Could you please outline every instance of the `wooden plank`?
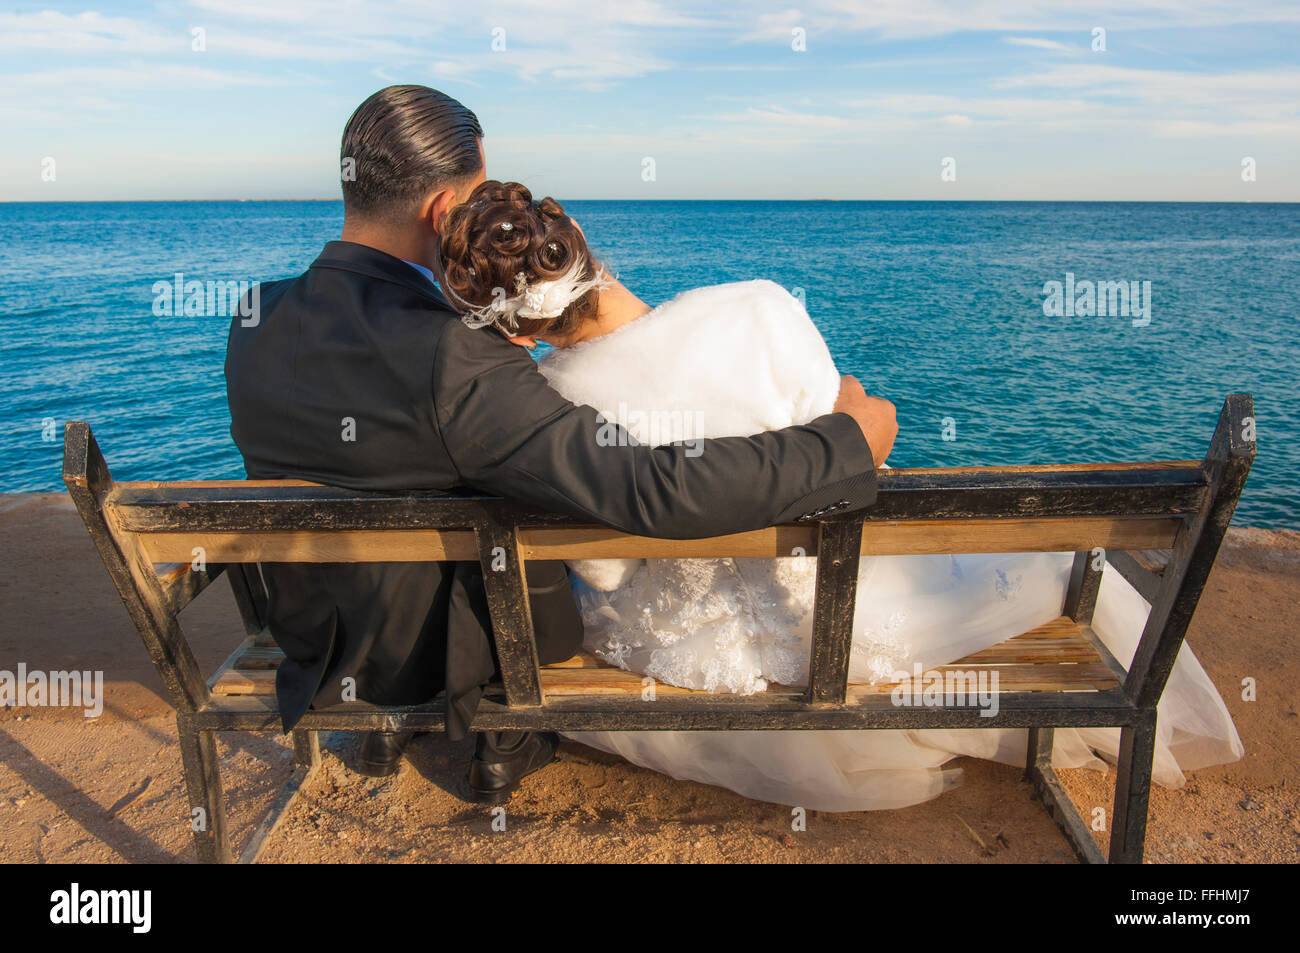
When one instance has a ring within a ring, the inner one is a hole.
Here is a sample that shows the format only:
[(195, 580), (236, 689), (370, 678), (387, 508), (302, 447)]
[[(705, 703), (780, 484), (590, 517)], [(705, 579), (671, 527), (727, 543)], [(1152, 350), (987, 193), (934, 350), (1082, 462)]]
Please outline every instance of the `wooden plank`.
[(1040, 638), (1063, 639), (1078, 639), (1080, 630), (1080, 626), (1067, 616), (1062, 615), (1040, 626), (1014, 637), (1013, 642)]
[[(998, 694), (1009, 692), (1074, 691), (1100, 691), (1116, 687), (1120, 682), (1102, 662), (1087, 662), (1083, 652), (1070, 652), (1070, 660), (1021, 662), (969, 663), (938, 667), (932, 670), (946, 679), (948, 674), (984, 671), (998, 673)], [(548, 668), (541, 669), (541, 687), (546, 699), (558, 699), (573, 696), (600, 695), (640, 696), (644, 688), (643, 675), (611, 667), (582, 669)], [(212, 683), (212, 694), (224, 696), (245, 695), (275, 695), (275, 669), (232, 669), (224, 672)], [(874, 685), (848, 683), (846, 696), (851, 703), (869, 695), (890, 694), (897, 687), (896, 683)], [(711, 693), (655, 682), (655, 695), (707, 695)], [(765, 692), (755, 694), (765, 696), (798, 697), (804, 693), (801, 689), (773, 683)]]
[(278, 647), (258, 645), (249, 637), (246, 641), (246, 645), (236, 652), (237, 657), (234, 667), (245, 671), (277, 668), (284, 657), (283, 653)]
[[(1119, 682), (1104, 664), (1098, 661), (1090, 662), (978, 665), (960, 662), (927, 670), (926, 680), (933, 674), (944, 678), (944, 685), (948, 684), (950, 675), (954, 677), (968, 673), (997, 675), (997, 694), (1016, 692), (1075, 691), (1101, 691), (1117, 687)], [(876, 685), (850, 684), (848, 694), (850, 701), (869, 695), (890, 694), (898, 687), (898, 683)], [(916, 691), (921, 692), (925, 686), (924, 680)]]
[(1134, 550), (1128, 554), (1146, 571), (1158, 576), (1164, 573), (1169, 563), (1171, 556), (1171, 550), (1167, 549)]
[[(144, 550), (152, 555), (188, 553), (196, 546), (202, 547), (211, 562), (290, 562), (469, 561), (478, 560), (473, 531), (399, 530), (377, 531), (335, 531), (211, 533), (170, 533), (142, 534), (138, 537)], [(173, 560), (159, 558), (160, 563)]]
[(245, 637), (239, 646), (208, 679), (209, 690), (215, 695), (227, 696), (252, 694), (273, 695), (275, 690), (275, 673), (284, 658), (283, 653), (271, 638), (269, 632), (265, 630), (259, 634)]
[(223, 673), (211, 685), (211, 694), (224, 696), (245, 695), (256, 695), (275, 696), (275, 670), (243, 670), (231, 669)]
[(1182, 520), (1163, 518), (1141, 519), (1073, 519), (1044, 518), (1031, 520), (1005, 519), (957, 521), (921, 521), (881, 524), (868, 521), (864, 528), (862, 555), (914, 555), (948, 553), (1056, 552), (1088, 550), (1099, 546), (1106, 549), (1131, 548), (1149, 540), (1172, 540)]
[[(1103, 549), (1128, 549), (1171, 544), (1181, 521), (1173, 518), (1129, 519), (1043, 519), (1023, 520), (913, 521), (864, 524), (861, 555), (911, 555), (953, 553), (1056, 552)], [(278, 531), (227, 533), (149, 533), (138, 536), (142, 548), (154, 562), (174, 562), (180, 557), (189, 558), (194, 547), (201, 546), (210, 562), (302, 562), (467, 561), (479, 558), (472, 530), (352, 530), (348, 531)], [(525, 559), (772, 557), (789, 556), (797, 545), (808, 555), (816, 555), (815, 526), (784, 526), (701, 540), (675, 540), (633, 536), (602, 528), (524, 528), (518, 533)]]
[[(548, 702), (571, 696), (602, 695), (622, 695), (640, 697), (644, 690), (647, 676), (606, 665), (596, 668), (545, 667), (541, 669), (541, 683)], [(708, 695), (711, 693), (676, 686), (650, 679), (654, 684), (655, 695)], [(765, 692), (756, 694), (796, 697), (802, 695), (802, 690), (786, 686), (774, 685)]]
[(542, 672), (557, 669), (588, 669), (608, 667), (608, 664), (589, 652), (582, 650), (567, 660), (543, 666)]
[(1079, 640), (1065, 639), (1044, 639), (1040, 638), (1008, 641), (973, 654), (961, 660), (962, 664), (992, 666), (1003, 664), (1054, 664), (1060, 662), (1083, 662), (1094, 661), (1097, 657), (1095, 650)]
[(698, 540), (663, 539), (625, 534), (608, 528), (592, 526), (566, 527), (525, 527), (519, 531), (525, 559), (654, 558), (697, 558), (709, 556), (731, 556), (737, 558), (766, 558), (791, 557), (800, 549), (804, 555), (817, 555), (817, 526), (813, 524), (776, 526), (753, 531)]
[[(1105, 689), (1118, 684), (1117, 672), (1107, 663), (1085, 631), (1067, 617), (1060, 617), (1035, 629), (936, 669), (940, 673), (974, 670), (999, 671), (999, 685), (1009, 691), (1073, 690), (1090, 686)], [(641, 694), (644, 676), (609, 665), (590, 653), (581, 652), (568, 660), (540, 668), (540, 682), (545, 696), (564, 697), (587, 694)], [(284, 656), (278, 648), (248, 637), (209, 680), (214, 695), (273, 694), (275, 670)], [(847, 691), (855, 697), (892, 691), (894, 684), (872, 686), (853, 683)], [(692, 690), (656, 682), (656, 694), (692, 694)], [(801, 694), (797, 688), (773, 684), (768, 693), (781, 696)]]
[(235, 650), (207, 680), (210, 693), (217, 695), (260, 694), (273, 694), (276, 669), (285, 656), (278, 648), (269, 649), (258, 644), (255, 636), (246, 636)]

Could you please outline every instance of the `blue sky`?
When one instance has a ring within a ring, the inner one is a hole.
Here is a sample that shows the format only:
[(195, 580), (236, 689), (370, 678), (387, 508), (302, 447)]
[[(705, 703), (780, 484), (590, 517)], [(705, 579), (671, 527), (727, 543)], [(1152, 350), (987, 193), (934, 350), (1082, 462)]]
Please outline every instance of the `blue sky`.
[[(542, 0), (361, 3), (342, 0), (175, 0), (94, 5), (39, 2), (37, 6), (0, 5), (0, 128), (0, 200), (338, 197), (338, 138), (349, 113), (370, 92), (393, 81), (438, 86), (473, 107), (485, 125), (489, 174), (563, 198), (1087, 199), (1300, 201), (1300, 2), (972, 0), (815, 0), (796, 4), (679, 4), (661, 0)], [(955, 159), (955, 180), (941, 179), (944, 157)], [(1244, 158), (1254, 159), (1256, 181), (1242, 181)], [(1105, 29), (1105, 51), (1093, 50), (1095, 28)], [(654, 161), (654, 181), (643, 177), (647, 157)], [(54, 181), (42, 178), (53, 158)]]

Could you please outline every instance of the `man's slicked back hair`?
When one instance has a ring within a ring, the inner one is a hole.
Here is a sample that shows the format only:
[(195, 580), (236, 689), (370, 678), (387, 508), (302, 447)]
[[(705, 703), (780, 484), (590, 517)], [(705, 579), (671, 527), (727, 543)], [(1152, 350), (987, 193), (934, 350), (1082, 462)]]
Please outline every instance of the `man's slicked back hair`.
[(351, 116), (345, 128), (341, 148), (342, 188), (345, 211), (373, 219), (395, 221), (413, 213), (416, 204), (432, 191), (452, 187), (482, 167), (478, 141), (484, 135), (476, 115), (458, 101), (437, 90), (418, 85), (396, 85), (383, 88), (366, 99)]

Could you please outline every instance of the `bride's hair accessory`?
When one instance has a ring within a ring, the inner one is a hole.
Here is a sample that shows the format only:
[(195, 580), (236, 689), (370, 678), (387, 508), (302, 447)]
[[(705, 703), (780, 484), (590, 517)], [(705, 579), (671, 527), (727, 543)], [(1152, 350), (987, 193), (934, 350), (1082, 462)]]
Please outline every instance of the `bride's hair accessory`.
[(449, 286), (446, 290), (452, 303), (461, 313), (461, 319), (470, 329), (493, 325), (512, 333), (519, 329), (519, 319), (552, 320), (559, 317), (569, 305), (592, 290), (607, 287), (610, 283), (600, 266), (592, 264), (596, 276), (585, 280), (581, 276), (589, 270), (589, 258), (576, 259), (567, 272), (558, 279), (530, 282), (523, 272), (515, 274), (514, 295), (507, 296), (506, 289), (499, 286), (493, 289), (493, 299), (489, 304), (476, 307), (460, 298)]
[(596, 314), (598, 303), (594, 292), (611, 284), (613, 280), (590, 250), (579, 227), (552, 197), (535, 201), (527, 188), (517, 183), (487, 181), (477, 186), (464, 203), (451, 208), (442, 224), (438, 251), (434, 263), (434, 274), (449, 304), (470, 328), (492, 326), (515, 338), (547, 333), (563, 336)]

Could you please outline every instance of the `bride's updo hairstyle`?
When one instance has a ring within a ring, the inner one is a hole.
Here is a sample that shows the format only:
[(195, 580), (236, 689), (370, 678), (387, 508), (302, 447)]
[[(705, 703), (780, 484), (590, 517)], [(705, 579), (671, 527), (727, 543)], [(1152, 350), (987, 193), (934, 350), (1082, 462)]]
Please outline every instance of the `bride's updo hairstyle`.
[(600, 264), (593, 259), (583, 235), (558, 202), (549, 197), (536, 202), (527, 188), (519, 183), (488, 180), (479, 185), (464, 203), (453, 208), (444, 219), (440, 244), (439, 281), (449, 301), (471, 326), (494, 325), (511, 336), (565, 335), (597, 312), (598, 289), (604, 282)]

